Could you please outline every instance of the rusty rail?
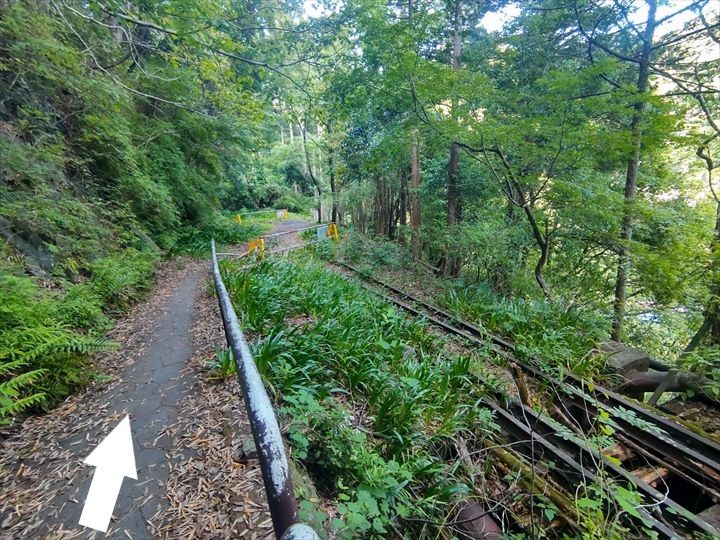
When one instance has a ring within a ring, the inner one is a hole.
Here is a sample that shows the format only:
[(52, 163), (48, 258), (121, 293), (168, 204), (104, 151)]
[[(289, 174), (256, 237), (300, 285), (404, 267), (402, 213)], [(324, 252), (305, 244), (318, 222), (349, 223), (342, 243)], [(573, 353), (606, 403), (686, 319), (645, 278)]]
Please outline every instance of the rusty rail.
[[(491, 350), (505, 358), (516, 363), (539, 380), (545, 380), (557, 389), (564, 390), (566, 399), (571, 400), (583, 411), (606, 410), (619, 427), (621, 436), (628, 439), (647, 463), (670, 469), (678, 476), (714, 500), (715, 491), (711, 486), (720, 475), (716, 473), (720, 466), (714, 459), (715, 442), (692, 433), (684, 427), (649, 411), (600, 386), (595, 397), (587, 394), (582, 379), (569, 375), (562, 381), (555, 380), (531, 365), (521, 361), (513, 355), (514, 347), (511, 343), (385, 282), (362, 274), (355, 268), (343, 262), (334, 263), (356, 274), (364, 280), (390, 292), (391, 297), (371, 287), (367, 289), (401, 308), (473, 343), (482, 344), (491, 340)], [(514, 443), (516, 451), (530, 459), (544, 459), (551, 455), (556, 465), (549, 471), (557, 482), (572, 491), (579, 480), (593, 480), (596, 471), (602, 470), (615, 480), (627, 482), (645, 497), (645, 504), (637, 510), (661, 538), (679, 538), (674, 527), (716, 537), (719, 531), (699, 516), (689, 511), (663, 493), (579, 440), (574, 441), (558, 435), (554, 426), (541, 414), (512, 399), (503, 407), (486, 398), (485, 403), (495, 411), (495, 420)], [(653, 426), (660, 427), (658, 431), (639, 429), (616, 414), (619, 404)], [(415, 307), (402, 300), (408, 300), (422, 309)], [(664, 458), (657, 457), (658, 449)]]
[(297, 507), (289, 466), (278, 422), (272, 405), (241, 329), (219, 269), (214, 239), (211, 243), (213, 278), (227, 341), (232, 351), (247, 413), (258, 454), (266, 493), (275, 533), (278, 539), (287, 540), (297, 539), (310, 540), (319, 538), (313, 529), (298, 522)]

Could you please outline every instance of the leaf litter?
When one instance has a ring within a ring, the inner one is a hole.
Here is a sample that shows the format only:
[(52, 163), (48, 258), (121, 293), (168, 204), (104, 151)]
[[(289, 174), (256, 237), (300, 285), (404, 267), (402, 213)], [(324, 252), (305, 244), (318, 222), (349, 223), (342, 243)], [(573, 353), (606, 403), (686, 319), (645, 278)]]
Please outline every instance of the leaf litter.
[[(88, 433), (108, 433), (127, 411), (109, 412), (113, 394), (122, 389), (124, 381), (120, 376), (146, 352), (158, 314), (182, 277), (204, 267), (203, 278), (209, 283), (208, 261), (173, 260), (165, 263), (158, 273), (156, 287), (150, 298), (134, 307), (127, 316), (117, 321), (108, 338), (120, 344), (119, 348), (97, 355), (96, 366), (99, 372), (110, 375), (94, 382), (82, 393), (68, 397), (62, 404), (45, 415), (28, 417), (23, 423), (0, 430), (0, 475), (3, 479), (3, 488), (0, 492), (0, 539), (41, 538), (63, 539), (107, 537), (114, 538), (133, 538), (127, 531), (121, 531), (114, 516), (106, 535), (60, 520), (71, 504), (78, 516), (84, 502), (84, 493), (79, 493), (78, 475), (92, 475), (93, 469), (84, 465), (83, 449), (100, 442)], [(240, 457), (242, 442), (248, 438), (250, 431), (238, 385), (234, 378), (218, 382), (209, 381), (207, 363), (215, 348), (223, 343), (224, 337), (217, 304), (204, 287), (193, 309), (192, 335), (193, 355), (182, 375), (191, 380), (191, 391), (179, 407), (176, 421), (159, 432), (153, 443), (166, 436), (172, 439), (171, 451), (166, 453), (168, 472), (165, 486), (145, 486), (140, 503), (160, 498), (156, 513), (146, 520), (154, 538), (236, 538), (261, 539), (273, 537), (272, 525), (265, 499), (261, 473), (257, 460), (244, 460)]]

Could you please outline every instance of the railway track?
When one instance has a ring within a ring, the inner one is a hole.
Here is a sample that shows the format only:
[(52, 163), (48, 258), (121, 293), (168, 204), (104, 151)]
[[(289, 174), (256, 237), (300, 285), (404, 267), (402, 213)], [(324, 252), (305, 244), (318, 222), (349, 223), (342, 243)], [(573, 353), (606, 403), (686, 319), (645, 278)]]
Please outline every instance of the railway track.
[[(649, 528), (662, 538), (681, 538), (700, 534), (720, 538), (720, 532), (706, 520), (718, 515), (720, 499), (720, 445), (663, 415), (608, 389), (591, 384), (570, 373), (561, 379), (540, 370), (539, 363), (522, 361), (515, 356), (515, 348), (512, 343), (394, 286), (364, 274), (349, 264), (336, 262), (337, 266), (353, 273), (365, 282), (363, 286), (393, 304), (472, 344), (491, 348), (496, 355), (514, 363), (555, 396), (560, 420), (538, 411), (513, 398), (504, 398), (505, 403), (487, 398), (484, 403), (495, 412), (495, 418), (516, 451), (535, 465), (542, 463), (546, 473), (573, 495), (581, 483), (590, 484), (611, 479), (621, 485), (630, 486), (642, 496), (643, 504), (628, 514), (635, 526)], [(615, 446), (602, 451), (590, 444), (589, 439), (600, 424), (614, 428)]]

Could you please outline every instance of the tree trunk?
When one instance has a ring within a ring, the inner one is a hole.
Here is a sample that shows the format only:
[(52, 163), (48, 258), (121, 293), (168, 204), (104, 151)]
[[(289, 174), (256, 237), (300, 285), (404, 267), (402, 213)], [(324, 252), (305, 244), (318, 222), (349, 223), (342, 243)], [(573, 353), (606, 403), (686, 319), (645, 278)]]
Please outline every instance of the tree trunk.
[(318, 224), (322, 223), (322, 192), (318, 181), (313, 171), (307, 147), (307, 139), (305, 122), (300, 124), (302, 140), (303, 150), (305, 158), (308, 174), (316, 189), (317, 193), (317, 222)]
[(388, 184), (387, 191), (388, 199), (391, 203), (389, 210), (388, 239), (393, 240), (397, 238), (398, 229), (397, 228), (398, 220), (400, 212), (400, 196), (395, 197), (392, 187)]
[(342, 224), (342, 217), (339, 205), (339, 187), (335, 176), (334, 157), (334, 150), (333, 143), (331, 139), (332, 131), (332, 127), (329, 121), (326, 125), (328, 136), (328, 167), (330, 186), (332, 198), (332, 210), (331, 221), (339, 225)]
[(411, 221), (413, 252), (414, 259), (420, 259), (421, 255), (421, 248), (419, 235), (419, 231), (421, 224), (421, 210), (419, 193), (420, 183), (420, 169), (419, 158), (418, 137), (417, 130), (413, 134), (413, 139), (411, 149), (411, 174), (412, 196)]
[(351, 216), (352, 222), (354, 226), (360, 233), (365, 234), (367, 233), (367, 215), (365, 202), (362, 198), (360, 200), (355, 202), (355, 203), (351, 208)]
[(631, 124), (631, 134), (632, 150), (627, 163), (623, 215), (620, 236), (621, 245), (618, 255), (618, 263), (613, 312), (611, 339), (621, 342), (623, 335), (623, 326), (626, 303), (627, 283), (630, 264), (629, 245), (632, 239), (633, 231), (633, 205), (637, 191), (637, 177), (642, 145), (642, 123), (644, 118), (645, 104), (645, 98), (644, 94), (647, 90), (652, 49), (652, 45), (655, 29), (657, 4), (657, 0), (648, 0), (648, 14), (643, 38), (643, 49), (639, 64), (638, 77), (636, 86), (637, 94), (637, 100), (634, 106)]
[[(420, 173), (418, 139), (418, 130), (414, 129), (412, 133), (412, 139), (410, 153), (410, 180), (412, 189), (411, 196), (410, 211), (411, 239), (414, 259), (418, 260), (422, 257), (419, 231), (421, 224), (421, 211), (419, 194), (420, 180)], [(407, 12), (408, 16), (408, 23), (412, 25), (415, 7), (414, 0), (408, 0)]]
[[(686, 356), (701, 344), (708, 334), (712, 337), (710, 341), (714, 344), (720, 343), (720, 226), (720, 199), (716, 203), (716, 219), (715, 228), (711, 251), (712, 255), (711, 270), (713, 278), (711, 288), (712, 295), (705, 309), (703, 323), (683, 351), (681, 356)], [(711, 161), (708, 165), (709, 182), (712, 188), (712, 173), (713, 165)]]
[(544, 236), (535, 218), (531, 204), (527, 199), (524, 192), (519, 185), (515, 185), (515, 190), (530, 225), (533, 236), (541, 253), (534, 270), (535, 278), (543, 293), (546, 299), (551, 299), (550, 291), (545, 281), (543, 271), (548, 261), (550, 246), (550, 240), (548, 230)]
[[(665, 380), (668, 375), (666, 372), (637, 372), (628, 375), (621, 385), (616, 390), (625, 393), (638, 393), (653, 392)], [(688, 373), (678, 373), (672, 384), (668, 385), (665, 392), (682, 392), (690, 390), (698, 394), (707, 396), (707, 391), (704, 387), (712, 382), (701, 375)]]
[(380, 176), (375, 176), (375, 191), (373, 204), (374, 224), (374, 233), (379, 236), (385, 234), (385, 229), (384, 206), (383, 202), (384, 194), (384, 188)]
[[(457, 185), (459, 163), (458, 146), (457, 142), (452, 142), (450, 148), (450, 155), (448, 171), (447, 196), (447, 219), (448, 229), (452, 232), (460, 220), (460, 202)], [(455, 0), (452, 51), (452, 69), (456, 71), (460, 70), (461, 40), (460, 24), (461, 20), (461, 0)], [(457, 255), (450, 255), (447, 246), (446, 251), (444, 270), (446, 274), (452, 277), (460, 276), (461, 260)], [(455, 118), (457, 111), (457, 96), (453, 96), (451, 115)]]
[(331, 221), (339, 225), (342, 225), (342, 218), (339, 207), (339, 194), (334, 168), (334, 160), (332, 150), (330, 150), (328, 157), (329, 177), (332, 200), (332, 208)]
[(399, 201), (399, 223), (400, 227), (398, 237), (399, 242), (402, 246), (406, 246), (405, 228), (407, 224), (408, 200), (408, 174), (405, 170), (401, 176), (401, 183)]

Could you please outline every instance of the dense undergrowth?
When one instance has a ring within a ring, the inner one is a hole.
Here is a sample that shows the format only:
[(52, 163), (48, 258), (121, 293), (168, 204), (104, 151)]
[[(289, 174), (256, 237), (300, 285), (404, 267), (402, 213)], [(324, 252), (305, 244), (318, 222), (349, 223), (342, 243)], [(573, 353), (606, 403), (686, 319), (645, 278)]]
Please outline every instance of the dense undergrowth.
[[(545, 494), (519, 489), (520, 482), (534, 482), (522, 468), (499, 468), (490, 459), (479, 470), (469, 469), (461, 456), (461, 446), (476, 455), (496, 446), (498, 428), (485, 398), (505, 395), (507, 383), (495, 372), (489, 351), (460, 352), (422, 322), (415, 321), (350, 280), (327, 270), (318, 259), (297, 255), (289, 259), (270, 259), (248, 268), (224, 262), (223, 276), (245, 330), (255, 337), (251, 347), (261, 375), (277, 400), (292, 456), (308, 471), (330, 516), (317, 511), (310, 496), (301, 501), (304, 518), (342, 538), (381, 538), (391, 534), (410, 538), (431, 537), (453, 530), (456, 512), (464, 502), (477, 498), (500, 514), (511, 537), (521, 537), (532, 513), (535, 527), (546, 528), (560, 510)], [(624, 534), (617, 517), (638, 505), (636, 493), (604, 479), (602, 485), (580, 486), (574, 504), (588, 537)], [(609, 425), (583, 442), (597, 449), (612, 444)], [(312, 249), (321, 259), (334, 256), (332, 245)], [(622, 504), (613, 515), (604, 513), (605, 504)], [(220, 354), (215, 370), (221, 374), (223, 362)], [(481, 486), (477, 485), (477, 474), (483, 475)]]
[[(6, 423), (23, 410), (37, 411), (50, 409), (67, 395), (81, 389), (94, 378), (104, 376), (94, 370), (91, 355), (114, 346), (103, 338), (115, 318), (123, 314), (150, 290), (155, 272), (163, 254), (139, 245), (124, 248), (120, 243), (111, 243), (97, 249), (98, 257), (93, 259), (86, 253), (80, 252), (77, 257), (57, 265), (52, 272), (41, 277), (27, 275), (24, 259), (6, 247), (0, 263), (0, 290), (2, 294), (0, 305), (0, 423)], [(239, 225), (219, 214), (211, 226), (204, 228), (187, 228), (178, 238), (172, 253), (201, 256), (209, 253), (209, 239), (213, 237), (221, 244), (241, 243), (257, 235), (264, 228), (260, 221)]]
[(113, 346), (102, 337), (110, 326), (112, 317), (124, 312), (149, 289), (155, 269), (156, 257), (151, 253), (129, 249), (119, 253), (98, 259), (89, 264), (87, 280), (74, 282), (58, 279), (50, 290), (43, 287), (44, 282), (24, 276), (19, 265), (12, 266), (4, 264), (0, 266), (0, 288), (3, 292), (3, 300), (0, 304), (0, 381), (0, 422), (9, 420), (13, 415), (25, 409), (48, 409), (68, 394), (82, 387), (98, 374), (93, 370), (89, 355)]
[(493, 291), (489, 285), (470, 276), (460, 279), (438, 279), (430, 275), (430, 271), (418, 272), (408, 251), (394, 243), (376, 241), (349, 230), (341, 248), (341, 256), (357, 264), (361, 270), (396, 283), (402, 289), (407, 289), (407, 273), (424, 282), (419, 284), (420, 293), (436, 304), (490, 332), (511, 339), (516, 347), (516, 353), (522, 358), (540, 358), (548, 370), (567, 370), (582, 376), (599, 376), (604, 364), (604, 357), (589, 353), (606, 338), (607, 320), (591, 309), (584, 309), (535, 298), (529, 295), (505, 296)]
[[(419, 271), (409, 251), (396, 243), (376, 239), (349, 229), (341, 246), (340, 255), (357, 266), (362, 272), (393, 282), (402, 289), (407, 289), (407, 276), (418, 284), (420, 293), (432, 302), (490, 332), (509, 339), (516, 345), (516, 353), (520, 358), (539, 360), (538, 366), (545, 371), (558, 374), (569, 371), (592, 380), (615, 384), (618, 380), (606, 367), (606, 355), (600, 353), (599, 345), (607, 340), (610, 318), (606, 308), (595, 303), (577, 303), (570, 294), (567, 299), (559, 295), (550, 301), (540, 297), (534, 289), (520, 280), (513, 283), (513, 294), (504, 294), (494, 289), (491, 282), (480, 279), (471, 272), (464, 272), (459, 278), (447, 279), (434, 275), (430, 268)], [(713, 348), (701, 348), (677, 358), (677, 344), (688, 341), (692, 335), (688, 314), (678, 310), (660, 310), (647, 306), (643, 309), (627, 318), (628, 344), (646, 352), (650, 357), (677, 367), (681, 371), (705, 375), (702, 392), (717, 399), (720, 394), (720, 369), (717, 362), (718, 354)], [(687, 390), (671, 396), (692, 397), (695, 391)]]
[[(339, 538), (382, 538), (392, 535), (408, 538), (431, 538), (455, 530), (456, 511), (466, 502), (474, 499), (492, 508), (501, 519), (509, 538), (522, 538), (529, 528), (542, 535), (561, 511), (543, 490), (537, 491), (535, 471), (492, 451), (504, 448), (488, 399), (506, 400), (509, 385), (489, 351), (459, 349), (422, 322), (410, 318), (353, 281), (324, 267), (322, 260), (337, 256), (337, 250), (330, 242), (312, 248), (313, 257), (297, 253), (288, 259), (271, 258), (246, 268), (226, 260), (221, 269), (243, 328), (250, 334), (254, 360), (276, 401), (292, 457), (306, 468), (320, 496), (324, 513), (318, 510), (316, 497), (304, 491), (301, 495), (302, 517)], [(641, 519), (636, 509), (641, 502), (634, 489), (616, 483), (599, 471), (597, 483), (579, 486), (562, 511), (576, 514), (577, 532), (587, 538), (630, 537), (625, 518)], [(613, 422), (601, 416), (596, 428), (580, 442), (597, 452), (613, 445)], [(214, 366), (216, 376), (231, 376), (229, 357), (221, 351)], [(576, 441), (577, 434), (557, 422), (559, 435)], [(563, 337), (569, 351), (581, 346), (581, 338)], [(484, 466), (468, 465), (467, 452)], [(540, 462), (539, 467), (554, 467), (553, 463)], [(542, 411), (542, 397), (535, 406)]]
[(230, 265), (224, 267), (224, 278), (245, 329), (261, 336), (252, 347), (260, 371), (282, 404), (281, 415), (290, 423), (289, 434), (293, 457), (305, 464), (324, 497), (337, 503), (337, 515), (330, 525), (343, 537), (362, 536), (385, 537), (393, 526), (412, 529), (414, 520), (443, 523), (450, 517), (454, 503), (471, 492), (458, 467), (439, 458), (452, 452), (455, 439), (466, 433), (491, 433), (495, 428), (488, 410), (474, 406), (483, 390), (473, 375), (482, 369), (478, 357), (449, 354), (423, 324), (415, 322), (343, 278), (325, 271), (318, 263), (273, 260), (246, 272)]

